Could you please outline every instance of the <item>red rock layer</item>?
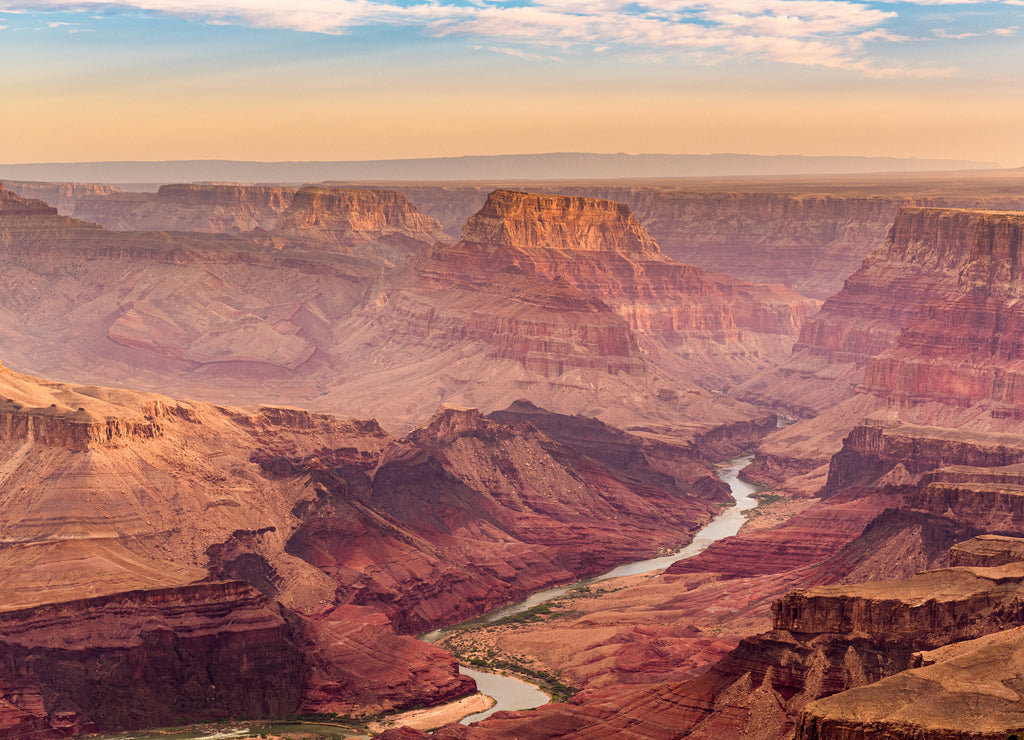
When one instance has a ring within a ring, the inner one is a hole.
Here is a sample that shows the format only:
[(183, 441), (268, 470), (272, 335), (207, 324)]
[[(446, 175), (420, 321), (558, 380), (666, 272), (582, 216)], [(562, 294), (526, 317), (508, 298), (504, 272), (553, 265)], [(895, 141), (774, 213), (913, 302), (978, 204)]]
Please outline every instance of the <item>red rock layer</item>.
[(714, 543), (698, 556), (678, 561), (665, 570), (667, 574), (712, 572), (735, 578), (780, 573), (817, 563), (838, 552), (862, 533), (869, 522), (877, 517), (891, 500), (881, 496), (836, 501), (833, 505), (815, 507), (793, 517), (779, 527), (742, 534)]
[(14, 188), (16, 192), (27, 195), (31, 193), (57, 206), (64, 214), (117, 231), (181, 231), (215, 233), (235, 233), (272, 228), (291, 201), (296, 188), (258, 186), (174, 184), (161, 186), (156, 193), (141, 193), (94, 189), (84, 190), (77, 186), (55, 185), (32, 188), (21, 185)]
[[(529, 406), (530, 418), (562, 436), (560, 443), (525, 422), (497, 423), (472, 410), (444, 410), (427, 426), (396, 442), (374, 422), (346, 422), (301, 410), (270, 407), (246, 411), (104, 388), (45, 383), (0, 368), (0, 395), (5, 396), (4, 475), (0, 485), (0, 534), (8, 544), (0, 554), (0, 592), (14, 632), (40, 604), (98, 598), (118, 604), (127, 588), (152, 593), (190, 593), (188, 584), (204, 577), (244, 579), (264, 594), (246, 590), (263, 605), (274, 598), (295, 612), (286, 622), (305, 671), (296, 689), (302, 708), (357, 714), (443, 700), (469, 690), (450, 657), (418, 641), (395, 636), (393, 628), (411, 632), (454, 621), (540, 589), (685, 543), (712, 515), (722, 491), (689, 444), (673, 449), (667, 440), (643, 441), (599, 424), (564, 416), (545, 419), (543, 410)], [(217, 704), (216, 713), (240, 714), (258, 692)], [(75, 712), (91, 718), (101, 698), (87, 692), (76, 697)], [(92, 617), (80, 615), (62, 624), (66, 635), (80, 629), (86, 646)], [(139, 693), (158, 703), (161, 676), (145, 674)], [(174, 612), (185, 626), (194, 599)], [(58, 721), (48, 705), (33, 715)], [(111, 720), (129, 725), (137, 720), (114, 713)], [(180, 712), (182, 717), (207, 717), (199, 709)], [(152, 712), (176, 711), (173, 701)], [(129, 435), (137, 427), (152, 433)]]
[[(609, 356), (617, 358), (607, 369), (639, 371), (639, 345), (651, 341), (661, 346), (645, 348), (648, 355), (670, 353), (663, 361), (666, 365), (689, 366), (689, 378), (744, 372), (784, 352), (814, 304), (787, 289), (755, 285), (667, 260), (623, 205), (607, 201), (495, 190), (479, 214), (470, 219), (458, 244), (434, 252), (402, 284), (401, 303), (387, 310), (401, 317), (387, 319), (423, 333), (437, 325), (468, 324), (473, 337), (491, 333), (499, 343), (506, 332), (496, 333), (504, 320), (523, 340), (516, 359), (530, 366), (531, 354), (543, 352), (549, 343), (571, 350), (558, 352), (560, 364), (548, 363), (547, 370), (554, 376), (572, 367), (590, 367)], [(475, 304), (487, 309), (467, 318), (452, 314), (452, 308)], [(592, 313), (592, 319), (568, 322), (557, 318), (568, 310)], [(508, 319), (492, 313), (498, 300), (516, 312)], [(509, 357), (517, 348), (501, 345), (499, 355)], [(436, 296), (444, 294), (447, 306), (438, 305)], [(574, 344), (585, 352), (577, 360)]]
[[(690, 487), (666, 476), (659, 487), (633, 479), (608, 461), (599, 462), (551, 440), (527, 425), (502, 426), (481, 417), (478, 412), (446, 410), (381, 458), (370, 480), (352, 469), (329, 464), (321, 477), (324, 494), (302, 515), (304, 523), (289, 541), (287, 551), (319, 567), (338, 583), (338, 601), (372, 606), (385, 612), (402, 631), (416, 632), (469, 617), (548, 585), (600, 571), (636, 553), (641, 542), (645, 551), (682, 539), (710, 517), (711, 504), (678, 489)], [(366, 490), (354, 501), (341, 498), (345, 490)]]
[(277, 716), (297, 709), (302, 685), (302, 658), (280, 609), (246, 584), (226, 582), (167, 589), (137, 591), (0, 613), (0, 685), (7, 701), (27, 713), (48, 720), (60, 729), (104, 731), (173, 724), (183, 717), (208, 720), (232, 716)]
[[(522, 396), (569, 413), (600, 414), (614, 423), (636, 420), (705, 432), (719, 424), (764, 418), (756, 410), (679, 382), (675, 354), (640, 345), (628, 324), (599, 297), (565, 281), (531, 275), (510, 265), (495, 266), (479, 254), (466, 263), (444, 249), (395, 275), (380, 258), (272, 248), (274, 237), (150, 232), (117, 233), (55, 214), (50, 207), (3, 192), (0, 237), (0, 306), (4, 312), (5, 361), (38, 374), (153, 389), (177, 388), (181, 395), (240, 403), (267, 402), (303, 404), (345, 415), (374, 415), (405, 430), (425, 421), (442, 400), (495, 410)], [(721, 349), (757, 366), (793, 337), (761, 333)], [(561, 258), (568, 272), (577, 256), (605, 254), (562, 251)], [(395, 387), (395, 393), (381, 398), (381, 386)], [(764, 308), (768, 314), (778, 307), (772, 298)], [(386, 201), (387, 192), (363, 191)], [(697, 294), (689, 303), (713, 300)], [(315, 243), (295, 238), (305, 250)], [(644, 358), (658, 359), (655, 370)]]
[(29, 182), (12, 181), (8, 180), (2, 184), (9, 191), (15, 193), (27, 199), (39, 199), (56, 208), (63, 215), (74, 216), (79, 203), (83, 199), (93, 196), (108, 197), (115, 197), (123, 192), (116, 187), (110, 185), (89, 183)]
[(1024, 538), (1009, 537), (994, 535), (983, 535), (958, 543), (950, 549), (950, 563), (952, 567), (963, 566), (971, 566), (990, 567), (1004, 565), (1014, 562), (1024, 561)]
[(957, 281), (945, 294), (927, 302), (907, 324), (893, 348), (868, 362), (864, 383), (867, 390), (903, 407), (934, 401), (947, 406), (966, 408), (985, 402), (987, 413), (996, 418), (1018, 419), (1024, 417), (1024, 380), (1019, 366), (1024, 355), (1024, 315), (1019, 307), (1020, 257), (1024, 247), (1024, 215), (968, 211), (919, 210), (909, 214), (925, 233), (921, 243), (934, 247), (939, 246), (958, 255)]

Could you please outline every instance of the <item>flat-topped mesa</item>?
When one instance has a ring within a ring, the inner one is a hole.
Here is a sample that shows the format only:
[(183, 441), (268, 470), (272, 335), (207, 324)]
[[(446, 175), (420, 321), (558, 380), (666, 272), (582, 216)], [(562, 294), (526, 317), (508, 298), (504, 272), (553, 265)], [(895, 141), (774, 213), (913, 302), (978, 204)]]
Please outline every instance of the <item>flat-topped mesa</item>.
[(496, 190), (489, 195), (482, 209), (468, 221), (463, 229), (462, 242), (483, 245), (490, 248), (535, 249), (561, 249), (621, 252), (648, 258), (661, 258), (661, 252), (656, 242), (642, 227), (625, 204), (600, 199)]
[(277, 186), (262, 186), (227, 184), (202, 185), (198, 184), (168, 184), (160, 187), (155, 198), (156, 202), (189, 206), (253, 207), (280, 212), (287, 208), (296, 192), (296, 188)]
[(1017, 689), (1024, 673), (1024, 628), (1017, 628), (921, 653), (919, 667), (896, 674), (871, 685), (855, 688), (811, 703), (800, 713), (795, 730), (795, 740), (848, 740), (867, 738), (885, 738), (889, 740), (1002, 740), (1016, 737), (1024, 723), (1024, 714)]
[(283, 213), (273, 233), (275, 237), (297, 237), (324, 243), (341, 252), (376, 252), (388, 257), (420, 251), (440, 241), (449, 241), (440, 224), (434, 219), (421, 213), (402, 193), (386, 190), (311, 186), (298, 190), (287, 210)]
[(8, 181), (3, 184), (8, 190), (17, 194), (24, 198), (37, 198), (56, 208), (61, 214), (75, 216), (78, 202), (84, 197), (109, 197), (123, 193), (116, 186), (92, 183)]
[(156, 422), (142, 419), (104, 418), (83, 408), (75, 410), (59, 408), (55, 405), (47, 408), (24, 407), (8, 400), (0, 399), (0, 442), (25, 440), (38, 442), (44, 445), (63, 447), (73, 451), (82, 452), (99, 446), (110, 447), (122, 446), (133, 440), (157, 438), (161, 435), (161, 426)]
[(1024, 620), (1019, 605), (1024, 587), (1024, 563), (1016, 562), (997, 567), (957, 567), (924, 572), (902, 581), (885, 581), (817, 587), (808, 590), (796, 589), (773, 603), (773, 628), (803, 636), (835, 634), (864, 638), (876, 637), (895, 642), (902, 642), (914, 650), (927, 649), (1021, 625)]
[(949, 549), (950, 562), (953, 567), (964, 566), (989, 567), (1005, 565), (1011, 563), (1024, 561), (1024, 538), (993, 535), (981, 535), (957, 544)]
[[(1024, 442), (1018, 434), (992, 434), (975, 439), (955, 430), (899, 424), (888, 425), (880, 422), (871, 422), (855, 426), (843, 441), (843, 448), (833, 456), (830, 462), (827, 482), (822, 494), (830, 495), (852, 485), (873, 485), (880, 477), (889, 475), (898, 469), (909, 481), (945, 466), (970, 466), (976, 468), (996, 468), (1024, 463)], [(927, 476), (921, 482), (927, 484)]]

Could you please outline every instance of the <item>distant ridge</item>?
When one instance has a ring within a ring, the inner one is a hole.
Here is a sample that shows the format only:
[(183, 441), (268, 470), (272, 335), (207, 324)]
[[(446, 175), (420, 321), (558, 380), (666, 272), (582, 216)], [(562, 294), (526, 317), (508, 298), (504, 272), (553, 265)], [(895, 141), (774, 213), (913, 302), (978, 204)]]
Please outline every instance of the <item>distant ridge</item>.
[(635, 178), (668, 178), (714, 176), (844, 174), (998, 169), (998, 163), (961, 160), (873, 157), (719, 154), (704, 155), (678, 154), (638, 154), (550, 153), (359, 161), (256, 162), (224, 160), (134, 161), (18, 164), (0, 165), (0, 180), (65, 181), (120, 184), (225, 181), (243, 183), (308, 183), (332, 180), (359, 181), (418, 181), (612, 179)]

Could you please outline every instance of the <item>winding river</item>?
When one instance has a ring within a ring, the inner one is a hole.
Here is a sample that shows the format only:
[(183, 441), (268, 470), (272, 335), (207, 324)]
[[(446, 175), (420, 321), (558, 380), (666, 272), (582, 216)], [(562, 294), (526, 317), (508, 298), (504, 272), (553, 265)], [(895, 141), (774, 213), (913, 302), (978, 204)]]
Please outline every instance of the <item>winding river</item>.
[[(544, 602), (561, 596), (576, 588), (623, 576), (636, 575), (662, 570), (677, 561), (695, 556), (716, 541), (737, 534), (745, 520), (743, 512), (756, 507), (758, 503), (753, 495), (762, 489), (739, 478), (739, 472), (753, 461), (753, 457), (749, 455), (729, 460), (717, 469), (718, 477), (729, 485), (735, 505), (727, 509), (696, 534), (690, 544), (671, 555), (625, 564), (603, 574), (566, 585), (538, 592), (524, 600), (495, 610), (458, 626), (483, 626), (508, 616), (520, 613)], [(474, 677), (481, 692), (496, 699), (496, 704), (488, 710), (465, 718), (460, 722), (467, 724), (481, 720), (498, 711), (510, 711), (536, 708), (548, 702), (549, 697), (532, 684), (517, 678), (460, 666), (460, 673)], [(434, 642), (444, 635), (445, 630), (437, 630), (420, 637), (426, 641)]]

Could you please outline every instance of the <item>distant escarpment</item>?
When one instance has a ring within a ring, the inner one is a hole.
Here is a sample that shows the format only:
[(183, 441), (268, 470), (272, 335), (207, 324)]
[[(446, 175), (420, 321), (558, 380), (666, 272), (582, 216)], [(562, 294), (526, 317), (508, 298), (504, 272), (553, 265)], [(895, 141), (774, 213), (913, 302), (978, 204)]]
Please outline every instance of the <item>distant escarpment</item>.
[(624, 206), (610, 201), (496, 190), (479, 213), (467, 222), (460, 242), (431, 252), (402, 278), (380, 317), (391, 331), (419, 336), (423, 342), (451, 341), (452, 336), (492, 337), (500, 357), (512, 357), (552, 378), (574, 368), (603, 368), (609, 372), (640, 373), (649, 359), (685, 373), (685, 380), (744, 373), (785, 353), (815, 303), (779, 286), (759, 286), (666, 259)]
[[(764, 420), (768, 415), (708, 390), (784, 357), (813, 303), (783, 288), (753, 285), (667, 260), (621, 204), (520, 194), (498, 193), (483, 217), (466, 227), (469, 238), (484, 238), (484, 221), (505, 234), (495, 246), (476, 241), (426, 248), (441, 232), (399, 195), (387, 191), (310, 188), (298, 192), (286, 212), (288, 228), (242, 234), (115, 232), (59, 215), (46, 205), (2, 191), (0, 308), (5, 312), (5, 359), (14, 366), (40, 374), (153, 389), (173, 387), (193, 397), (245, 403), (269, 400), (351, 415), (374, 415), (405, 430), (423, 422), (441, 401), (496, 410), (523, 396), (564, 413), (598, 415), (612, 423), (707, 432), (721, 425)], [(168, 188), (185, 203), (235, 197), (232, 189)], [(383, 384), (397, 389), (383, 399), (378, 390)]]
[(326, 247), (343, 253), (372, 254), (393, 260), (400, 260), (402, 256), (419, 252), (439, 242), (449, 240), (437, 220), (419, 213), (403, 194), (389, 190), (307, 187), (296, 192), (288, 208), (282, 213), (271, 233), (275, 244), (316, 249)]
[(171, 184), (161, 186), (156, 193), (140, 193), (121, 191), (72, 190), (71, 197), (64, 196), (64, 189), (60, 186), (30, 188), (18, 184), (11, 189), (24, 195), (33, 194), (58, 206), (62, 213), (85, 221), (97, 223), (108, 229), (118, 231), (177, 231), (219, 233), (235, 233), (272, 228), (295, 194), (296, 188), (272, 186)]
[[(515, 188), (562, 195), (609, 200), (626, 204), (670, 258), (755, 282), (784, 284), (807, 296), (823, 300), (841, 290), (844, 280), (858, 268), (863, 257), (883, 241), (897, 211), (903, 207), (947, 207), (1024, 209), (1024, 201), (1013, 181), (975, 182), (937, 178), (926, 180), (855, 182), (836, 180), (778, 182), (683, 180), (638, 184), (607, 184), (553, 185), (549, 183), (520, 183)], [(191, 222), (175, 212), (176, 206), (148, 193), (111, 192), (110, 186), (87, 186), (53, 183), (10, 183), (13, 190), (29, 197), (37, 197), (59, 207), (62, 213), (116, 229), (207, 230), (200, 219)], [(471, 184), (397, 184), (389, 187), (405, 194), (423, 213), (437, 219), (450, 237), (457, 238), (467, 220), (480, 210), (494, 186)], [(281, 207), (256, 207), (244, 201), (238, 206), (238, 221), (222, 217), (206, 219), (214, 230), (270, 228)], [(256, 193), (267, 188), (245, 185)], [(260, 196), (249, 199), (258, 205)]]

